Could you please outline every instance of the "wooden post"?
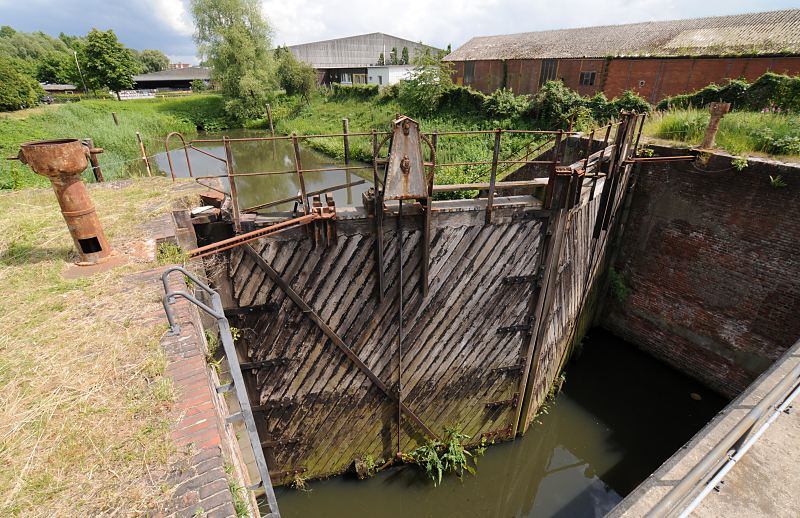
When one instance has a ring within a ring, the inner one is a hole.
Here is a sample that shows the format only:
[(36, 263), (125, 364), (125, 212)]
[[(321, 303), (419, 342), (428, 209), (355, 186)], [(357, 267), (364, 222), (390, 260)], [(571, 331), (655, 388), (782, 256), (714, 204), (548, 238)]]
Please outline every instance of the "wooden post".
[(496, 129), (495, 136), (490, 178), (485, 220), (487, 224), (491, 223), (496, 179), (500, 148), (500, 143), (502, 131), (501, 129)]
[(714, 147), (715, 137), (718, 130), (721, 119), (724, 115), (730, 111), (731, 103), (712, 102), (709, 106), (711, 117), (705, 133), (703, 141), (701, 145), (701, 149), (711, 149)]
[(233, 157), (229, 139), (227, 137), (223, 137), (223, 141), (226, 157), (226, 164), (227, 176), (229, 183), (229, 192), (231, 199), (232, 212), (234, 223), (234, 228), (237, 233), (241, 231), (241, 226), (237, 192), (233, 167)]
[(294, 150), (295, 166), (298, 178), (304, 211), (305, 215), (310, 213), (310, 208), (307, 196), (303, 174), (299, 143), (296, 133), (293, 132), (291, 136)]
[(151, 168), (141, 136), (137, 130), (136, 135), (141, 154), (141, 157), (145, 165), (148, 177), (152, 177), (152, 173)]
[(268, 103), (266, 106), (267, 110), (267, 115), (271, 136), (271, 137), (275, 138), (275, 134), (273, 122), (273, 117), (271, 107), (272, 106)]
[(95, 149), (93, 139), (87, 138), (81, 141), (88, 147), (89, 153), (89, 160), (92, 171), (96, 182), (104, 182), (104, 177), (100, 166), (97, 157), (97, 153), (93, 153), (92, 150)]
[(383, 201), (378, 171), (378, 143), (376, 130), (371, 130), (371, 136), (373, 155), (373, 172), (374, 192), (373, 215), (373, 228), (375, 235), (375, 268), (377, 275), (378, 282), (376, 283), (377, 297), (378, 302), (382, 302), (384, 298), (385, 284), (383, 268)]
[(116, 126), (119, 126), (119, 121), (118, 116), (116, 112), (112, 112), (112, 117)]
[[(349, 130), (349, 121), (346, 117), (342, 119), (343, 131), (344, 161), (346, 167), (350, 166), (350, 161)], [(347, 200), (347, 204), (352, 204), (352, 189), (349, 185), (351, 182), (351, 173), (349, 169), (345, 169), (346, 183), (349, 186), (346, 188)]]

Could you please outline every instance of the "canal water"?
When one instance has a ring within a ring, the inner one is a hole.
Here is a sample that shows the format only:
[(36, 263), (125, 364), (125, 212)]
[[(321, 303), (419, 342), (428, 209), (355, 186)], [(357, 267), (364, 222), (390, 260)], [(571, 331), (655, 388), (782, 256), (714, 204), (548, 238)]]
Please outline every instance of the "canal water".
[(283, 487), (276, 490), (282, 517), (346, 518), (379, 516), (385, 518), (498, 517), (598, 517), (604, 515), (689, 439), (726, 404), (727, 400), (603, 330), (594, 328), (566, 370), (566, 382), (561, 392), (521, 439), (490, 447), (479, 461), (476, 476), (465, 475), (463, 482), (450, 475), (436, 488), (413, 467), (403, 467), (387, 470), (366, 481), (359, 481), (348, 475), (308, 484), (308, 492)]
[[(295, 166), (293, 145), (289, 140), (273, 141), (248, 141), (231, 143), (235, 173), (246, 173), (291, 171), (291, 173), (256, 176), (236, 177), (236, 184), (241, 209), (297, 195), (300, 189), (298, 178), (294, 172)], [(304, 173), (306, 191), (311, 192), (334, 186), (361, 181), (365, 182), (347, 189), (332, 192), (337, 207), (361, 205), (361, 194), (372, 185), (372, 169), (357, 170), (348, 172), (341, 169), (343, 165), (323, 154), (306, 147), (301, 147), (300, 155), (303, 169), (325, 169), (324, 171)], [(189, 149), (193, 177), (205, 177), (226, 174), (226, 167), (223, 162), (198, 151)], [(221, 139), (223, 135), (233, 138), (264, 137), (264, 132), (239, 129), (218, 133), (200, 133), (196, 139)], [(170, 152), (176, 177), (185, 178), (189, 176), (185, 153), (181, 148)], [(221, 158), (226, 157), (222, 143), (196, 143), (195, 147)], [(155, 155), (155, 164), (160, 171), (170, 177), (169, 161), (165, 152)], [(291, 210), (293, 202), (267, 209), (269, 211)], [(224, 189), (228, 191), (227, 180), (222, 179)], [(354, 161), (350, 166), (365, 165)], [(177, 137), (172, 143), (179, 143)]]

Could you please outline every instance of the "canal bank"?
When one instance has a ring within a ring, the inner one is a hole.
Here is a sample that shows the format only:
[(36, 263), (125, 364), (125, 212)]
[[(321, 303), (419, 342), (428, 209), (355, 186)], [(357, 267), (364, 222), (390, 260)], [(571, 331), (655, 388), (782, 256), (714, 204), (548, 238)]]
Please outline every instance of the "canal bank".
[(468, 517), (585, 517), (602, 516), (609, 511), (697, 431), (725, 405), (727, 400), (697, 382), (640, 351), (634, 346), (599, 328), (593, 328), (566, 368), (564, 387), (540, 413), (524, 437), (488, 448), (478, 461), (477, 476), (465, 475), (463, 482), (452, 476), (445, 477), (440, 487), (434, 487), (422, 472), (413, 466), (391, 468), (363, 482), (350, 475), (309, 483), (306, 491), (288, 488), (278, 489), (278, 496), (283, 517), (332, 517), (373, 516), (377, 509), (387, 518), (463, 516)]

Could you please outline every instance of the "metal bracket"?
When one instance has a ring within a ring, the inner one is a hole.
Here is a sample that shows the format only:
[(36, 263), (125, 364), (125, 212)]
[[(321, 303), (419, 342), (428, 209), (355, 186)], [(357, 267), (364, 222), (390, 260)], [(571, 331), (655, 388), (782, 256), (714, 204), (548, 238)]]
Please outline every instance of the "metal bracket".
[(485, 408), (491, 408), (491, 409), (503, 406), (509, 406), (512, 408), (516, 408), (518, 404), (519, 398), (519, 394), (515, 393), (511, 399), (496, 401), (489, 402), (485, 403)]
[(503, 278), (502, 283), (505, 284), (522, 284), (531, 282), (536, 279), (536, 275), (523, 275), (521, 276), (510, 276)]
[(498, 334), (510, 333), (514, 333), (520, 331), (529, 331), (531, 327), (530, 324), (517, 324), (509, 326), (500, 327), (496, 330)]

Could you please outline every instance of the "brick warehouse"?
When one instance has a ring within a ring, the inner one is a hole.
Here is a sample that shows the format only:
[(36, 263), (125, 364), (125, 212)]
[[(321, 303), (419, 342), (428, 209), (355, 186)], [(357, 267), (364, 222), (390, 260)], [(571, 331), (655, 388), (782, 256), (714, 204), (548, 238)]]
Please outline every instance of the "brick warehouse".
[(454, 64), (454, 79), (456, 83), (470, 86), (487, 94), (504, 86), (518, 93), (535, 93), (545, 81), (559, 79), (583, 96), (602, 92), (610, 99), (631, 88), (654, 104), (665, 97), (699, 89), (711, 83), (723, 83), (730, 79), (742, 78), (752, 81), (768, 71), (795, 75), (800, 73), (800, 9), (738, 15), (545, 31), (473, 38), (444, 59)]

